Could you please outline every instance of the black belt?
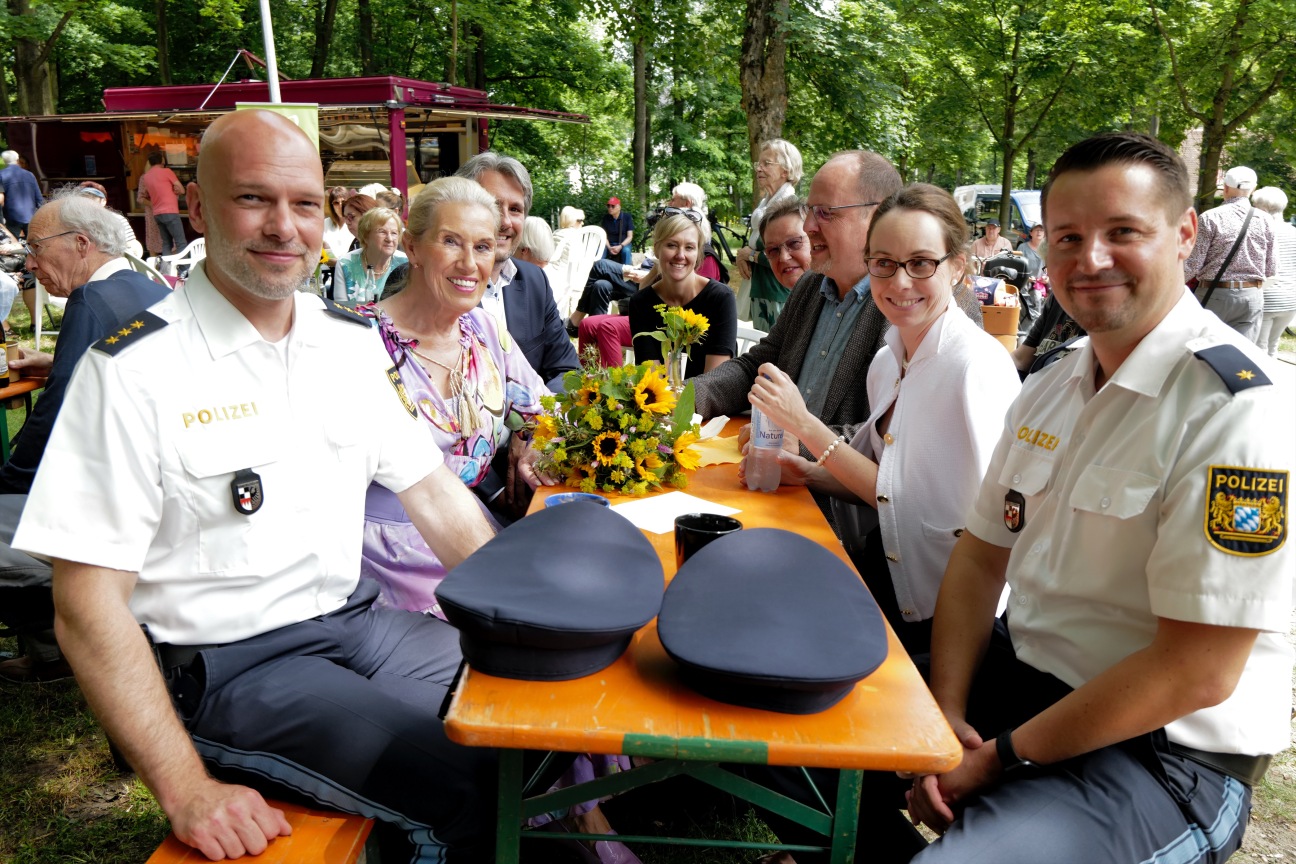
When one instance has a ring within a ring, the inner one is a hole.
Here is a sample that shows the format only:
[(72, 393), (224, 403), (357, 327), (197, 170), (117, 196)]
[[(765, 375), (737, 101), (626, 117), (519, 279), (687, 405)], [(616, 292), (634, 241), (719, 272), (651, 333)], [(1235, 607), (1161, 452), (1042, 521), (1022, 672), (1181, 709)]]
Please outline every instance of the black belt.
[(1242, 754), (1220, 753), (1199, 750), (1170, 742), (1171, 751), (1236, 779), (1250, 786), (1258, 785), (1266, 772), (1272, 760), (1272, 755), (1253, 756)]
[(189, 645), (177, 645), (166, 643), (155, 643), (154, 648), (163, 671), (188, 665), (202, 651), (219, 647), (215, 644)]

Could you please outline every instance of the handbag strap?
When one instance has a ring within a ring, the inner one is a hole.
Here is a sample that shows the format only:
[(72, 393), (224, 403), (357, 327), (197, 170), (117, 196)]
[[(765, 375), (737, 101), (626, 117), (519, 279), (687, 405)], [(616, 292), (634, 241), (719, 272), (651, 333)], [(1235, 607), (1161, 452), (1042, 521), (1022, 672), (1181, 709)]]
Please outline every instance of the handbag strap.
[(1232, 261), (1240, 246), (1246, 234), (1250, 222), (1254, 213), (1254, 206), (1249, 206), (1240, 231), (1222, 266), (1217, 273), (1215, 278), (1208, 282), (1207, 289), (1200, 302), (1203, 308), (1205, 307)]

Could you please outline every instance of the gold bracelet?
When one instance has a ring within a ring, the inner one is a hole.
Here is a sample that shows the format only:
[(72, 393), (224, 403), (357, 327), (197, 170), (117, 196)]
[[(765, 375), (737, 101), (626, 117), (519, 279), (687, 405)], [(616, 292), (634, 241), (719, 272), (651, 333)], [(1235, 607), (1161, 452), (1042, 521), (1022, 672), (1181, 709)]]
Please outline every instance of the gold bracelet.
[(826, 449), (816, 462), (817, 467), (823, 467), (835, 450), (839, 445), (847, 440), (845, 435), (839, 435)]

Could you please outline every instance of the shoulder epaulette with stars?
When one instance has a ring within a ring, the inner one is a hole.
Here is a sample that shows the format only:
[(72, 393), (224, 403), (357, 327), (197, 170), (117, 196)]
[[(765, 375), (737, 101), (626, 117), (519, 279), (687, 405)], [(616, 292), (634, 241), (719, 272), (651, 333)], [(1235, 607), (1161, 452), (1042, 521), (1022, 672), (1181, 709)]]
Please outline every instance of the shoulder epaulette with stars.
[(324, 299), (325, 309), (324, 311), (332, 316), (368, 327), (372, 326), (371, 319), (351, 308), (342, 305), (328, 299)]
[(1233, 394), (1252, 387), (1271, 385), (1271, 381), (1255, 362), (1236, 346), (1226, 343), (1211, 346), (1194, 352), (1195, 356), (1209, 365)]
[(142, 338), (167, 326), (170, 322), (152, 313), (144, 311), (123, 324), (122, 328), (109, 334), (103, 339), (94, 344), (92, 348), (110, 356), (115, 356), (127, 347), (136, 343)]

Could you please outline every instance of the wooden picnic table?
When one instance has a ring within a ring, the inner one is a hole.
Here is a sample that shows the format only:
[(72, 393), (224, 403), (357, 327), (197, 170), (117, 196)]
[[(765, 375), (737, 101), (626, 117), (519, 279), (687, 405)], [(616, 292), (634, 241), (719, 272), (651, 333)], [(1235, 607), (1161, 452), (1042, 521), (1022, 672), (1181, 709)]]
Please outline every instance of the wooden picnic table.
[(10, 443), (10, 433), (7, 414), (10, 401), (20, 397), (24, 400), (24, 412), (29, 415), (32, 409), (32, 391), (44, 388), (46, 378), (27, 377), (12, 383), (5, 387), (0, 389), (0, 463), (7, 462), (11, 454)]
[[(467, 668), (445, 719), (448, 737), (462, 744), (501, 748), (496, 861), (515, 863), (524, 819), (678, 774), (688, 774), (794, 819), (831, 838), (831, 861), (843, 864), (853, 859), (862, 769), (938, 773), (957, 767), (962, 749), (899, 641), (888, 627), (889, 658), (838, 704), (818, 714), (793, 716), (712, 701), (687, 687), (659, 641), (655, 621), (638, 631), (626, 653), (607, 669), (581, 679), (558, 682), (523, 681), (495, 677)], [(690, 476), (689, 494), (742, 511), (733, 515), (747, 527), (782, 527), (817, 541), (849, 564), (849, 558), (805, 487), (785, 487), (773, 493), (748, 492), (737, 480), (737, 464), (701, 468)], [(522, 759), (523, 750), (628, 754), (658, 761), (575, 787), (534, 795), (524, 785)], [(843, 769), (834, 813), (817, 813), (722, 769), (718, 763), (746, 763)], [(676, 570), (673, 534), (648, 534), (670, 580)], [(565, 489), (538, 489), (530, 511), (542, 508), (548, 495)], [(673, 838), (619, 837), (625, 842), (676, 842)], [(736, 434), (739, 423), (733, 420), (723, 434)], [(608, 495), (614, 505), (631, 499)], [(770, 849), (770, 844), (737, 844)]]

